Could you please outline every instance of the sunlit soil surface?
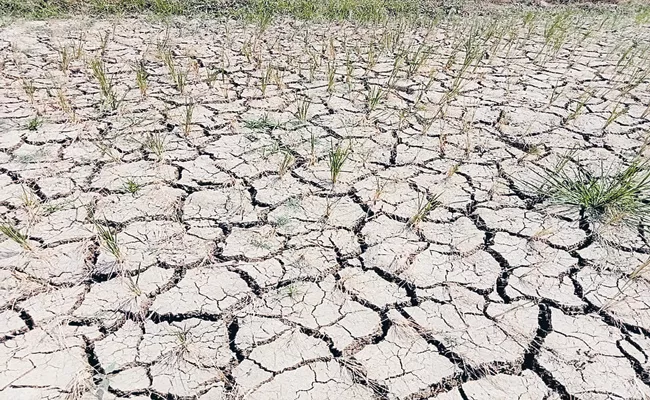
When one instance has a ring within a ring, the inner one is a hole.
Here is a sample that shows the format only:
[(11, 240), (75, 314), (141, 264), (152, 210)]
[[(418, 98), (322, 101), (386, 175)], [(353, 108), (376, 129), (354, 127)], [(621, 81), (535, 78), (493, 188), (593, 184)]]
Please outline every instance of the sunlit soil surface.
[[(537, 12), (487, 17), (468, 17), (418, 25), (396, 22), (378, 26), (277, 20), (267, 25), (179, 19), (167, 23), (144, 20), (12, 22), (0, 31), (0, 229), (0, 399), (339, 399), (641, 399), (649, 397), (650, 285), (644, 274), (649, 252), (645, 227), (647, 134), (650, 124), (649, 59), (650, 28), (633, 15)], [(577, 206), (559, 194), (552, 181), (576, 179), (626, 179), (622, 172), (634, 161), (639, 169), (624, 186), (628, 196), (597, 204), (591, 191)]]

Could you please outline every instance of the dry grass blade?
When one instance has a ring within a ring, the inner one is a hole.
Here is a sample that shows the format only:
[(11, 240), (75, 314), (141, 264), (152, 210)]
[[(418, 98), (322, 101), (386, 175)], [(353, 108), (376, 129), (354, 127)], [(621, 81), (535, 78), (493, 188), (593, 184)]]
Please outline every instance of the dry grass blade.
[(627, 280), (623, 286), (619, 289), (618, 293), (600, 308), (602, 310), (606, 310), (610, 308), (614, 304), (615, 304), (620, 297), (625, 295), (625, 290), (645, 272), (650, 266), (650, 258), (635, 268), (629, 276)]
[(6, 222), (1, 224), (0, 225), (0, 233), (4, 234), (8, 239), (12, 240), (17, 243), (26, 250), (31, 251), (32, 249), (28, 242), (28, 235), (24, 234), (16, 227), (10, 223)]

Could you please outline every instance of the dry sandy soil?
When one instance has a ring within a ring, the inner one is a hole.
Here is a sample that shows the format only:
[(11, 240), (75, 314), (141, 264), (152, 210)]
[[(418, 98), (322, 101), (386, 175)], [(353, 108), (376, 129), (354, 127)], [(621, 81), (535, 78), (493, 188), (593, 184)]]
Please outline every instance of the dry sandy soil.
[[(621, 224), (599, 225), (572, 209), (544, 202), (530, 190), (541, 168), (553, 168), (567, 151), (587, 169), (616, 169), (644, 150), (648, 120), (647, 46), (650, 29), (627, 16), (573, 15), (558, 23), (566, 32), (552, 33), (553, 16), (500, 18), (493, 26), (486, 17), (479, 37), (471, 41), (474, 21), (462, 20), (425, 28), (398, 24), (382, 27), (278, 21), (263, 29), (242, 23), (176, 19), (168, 23), (148, 20), (12, 22), (0, 30), (0, 210), (6, 234), (0, 240), (0, 399), (260, 399), (536, 399), (642, 399), (650, 396), (650, 284), (645, 278), (631, 279), (630, 274), (649, 258), (645, 229)], [(338, 154), (343, 163), (333, 185), (331, 167)], [(148, 76), (137, 85), (138, 64)]]

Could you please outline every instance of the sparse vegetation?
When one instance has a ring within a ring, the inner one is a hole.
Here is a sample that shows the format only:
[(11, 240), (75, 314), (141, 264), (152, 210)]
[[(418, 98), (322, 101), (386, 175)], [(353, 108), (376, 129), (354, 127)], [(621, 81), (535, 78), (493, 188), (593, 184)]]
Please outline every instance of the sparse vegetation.
[[(14, 396), (115, 397), (197, 398), (292, 397), (330, 393), (334, 397), (419, 398), (489, 389), (488, 397), (521, 396), (532, 383), (539, 396), (568, 398), (576, 392), (635, 399), (648, 392), (643, 353), (650, 319), (641, 295), (647, 290), (650, 175), (648, 128), (650, 75), (650, 7), (641, 5), (573, 6), (494, 5), (472, 0), (243, 0), (0, 0), (0, 14), (33, 18), (69, 15), (82, 21), (55, 20), (33, 23), (5, 17), (1, 63), (0, 148), (0, 280), (9, 282), (3, 317), (11, 325), (0, 336), (9, 349), (18, 348), (26, 361), (41, 349), (28, 341), (45, 335), (49, 353), (65, 355), (51, 340), (71, 339), (82, 360), (52, 386), (31, 378), (48, 375), (51, 364), (36, 361), (5, 385)], [(441, 378), (417, 373), (415, 362), (449, 348)], [(396, 386), (375, 371), (378, 365), (421, 380)], [(308, 378), (300, 394), (281, 382), (288, 376)], [(110, 349), (124, 342), (130, 351), (112, 367)], [(582, 373), (552, 366), (591, 363), (600, 367)], [(63, 294), (65, 302), (41, 311), (41, 306)], [(602, 339), (621, 351), (601, 355)], [(290, 353), (275, 360), (264, 355), (283, 348)], [(609, 386), (592, 385), (605, 373)], [(566, 147), (574, 150), (554, 160)], [(480, 365), (497, 370), (483, 374)]]

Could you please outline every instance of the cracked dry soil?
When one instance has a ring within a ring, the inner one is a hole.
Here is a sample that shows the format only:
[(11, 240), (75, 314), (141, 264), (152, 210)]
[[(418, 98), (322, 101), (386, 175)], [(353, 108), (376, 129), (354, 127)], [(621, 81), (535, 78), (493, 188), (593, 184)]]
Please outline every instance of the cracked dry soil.
[[(647, 25), (637, 25), (632, 18), (591, 14), (570, 30), (559, 46), (545, 45), (544, 32), (552, 18), (525, 25), (520, 18), (496, 20), (496, 33), (479, 44), (480, 54), (462, 76), (470, 29), (460, 20), (427, 27), (403, 25), (371, 26), (283, 21), (263, 29), (242, 23), (178, 19), (167, 23), (143, 20), (12, 22), (0, 31), (0, 212), (4, 221), (26, 235), (23, 245), (2, 235), (0, 246), (0, 399), (213, 399), (439, 399), (640, 399), (650, 397), (650, 283), (643, 277), (630, 283), (626, 277), (649, 256), (645, 230), (622, 226), (596, 231), (582, 216), (551, 207), (525, 189), (534, 168), (551, 167), (562, 153), (573, 148), (584, 165), (622, 165), (643, 150), (648, 127), (649, 82), (637, 72), (648, 60), (638, 49), (650, 37)], [(335, 145), (349, 150), (336, 183), (331, 184), (330, 153)], [(412, 217), (435, 195), (441, 203), (414, 224)], [(100, 59), (109, 82), (102, 88), (90, 64)], [(139, 64), (146, 73), (146, 91), (135, 83)], [(109, 104), (111, 90), (118, 106)]]

